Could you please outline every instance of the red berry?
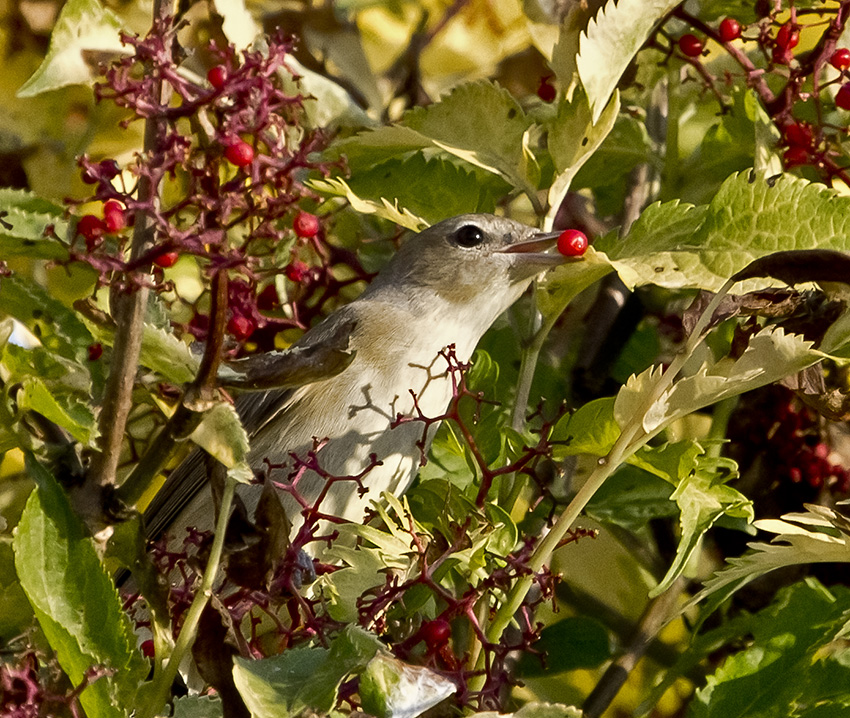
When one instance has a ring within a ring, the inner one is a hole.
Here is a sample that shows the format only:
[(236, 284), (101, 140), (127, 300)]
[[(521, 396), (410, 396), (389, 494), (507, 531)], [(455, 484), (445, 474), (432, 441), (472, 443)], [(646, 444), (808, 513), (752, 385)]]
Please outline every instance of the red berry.
[(154, 657), (155, 652), (154, 645), (154, 641), (151, 639), (147, 639), (140, 644), (140, 649), (142, 653), (145, 657), (150, 658)]
[(789, 145), (803, 147), (811, 147), (813, 143), (814, 137), (811, 126), (806, 122), (788, 124), (784, 129), (784, 136), (786, 141)]
[(450, 624), (446, 620), (438, 618), (424, 623), (420, 630), (420, 635), (430, 649), (445, 645), (451, 636), (451, 629)]
[(211, 68), (207, 73), (207, 78), (211, 86), (218, 90), (223, 88), (227, 79), (227, 71), (225, 67), (221, 65), (218, 65)]
[(843, 72), (850, 68), (850, 49), (844, 48), (838, 48), (832, 55), (829, 61), (830, 64), (836, 69)]
[(805, 148), (797, 145), (792, 145), (783, 154), (784, 165), (789, 168), (802, 165), (808, 164), (810, 161), (809, 153)]
[(98, 182), (98, 178), (91, 169), (87, 169), (82, 172), (81, 180), (86, 184), (95, 184)]
[(571, 257), (582, 256), (588, 248), (588, 240), (585, 234), (580, 231), (573, 229), (569, 229), (562, 232), (559, 237), (557, 243), (558, 252), (564, 256)]
[(123, 205), (117, 200), (111, 199), (104, 204), (104, 221), (107, 231), (112, 234), (119, 232), (127, 227), (127, 220), (125, 214)]
[(77, 233), (83, 236), (87, 243), (95, 242), (100, 239), (106, 230), (106, 226), (102, 220), (94, 215), (89, 214), (80, 218), (77, 225)]
[(229, 144), (225, 149), (225, 157), (233, 164), (238, 167), (245, 167), (253, 162), (255, 153), (253, 147), (243, 140), (237, 140)]
[(703, 51), (703, 43), (699, 38), (692, 34), (686, 34), (681, 36), (678, 42), (679, 48), (683, 54), (689, 57), (698, 57)]
[(835, 98), (835, 103), (837, 107), (846, 110), (850, 110), (850, 83), (849, 83), (842, 86), (838, 91)]
[(306, 263), (299, 261), (295, 261), (286, 267), (285, 272), (287, 278), (296, 283), (301, 283), (309, 273), (309, 267)]
[(103, 353), (103, 346), (99, 343), (95, 343), (88, 346), (88, 360), (93, 362), (99, 360)]
[(319, 232), (320, 225), (318, 218), (314, 215), (303, 211), (299, 211), (293, 221), (293, 227), (296, 235), (302, 238), (312, 238)]
[(557, 90), (550, 82), (551, 76), (543, 76), (540, 80), (537, 92), (538, 97), (543, 101), (547, 103), (550, 103), (554, 101), (557, 95)]
[(245, 316), (236, 314), (229, 320), (227, 328), (228, 332), (238, 340), (242, 341), (250, 337), (256, 327), (253, 321), (249, 318)]
[(790, 50), (799, 44), (800, 35), (798, 27), (794, 24), (789, 22), (784, 24), (780, 27), (775, 40), (777, 47), (784, 51)]
[(724, 42), (730, 42), (740, 37), (741, 33), (741, 25), (736, 19), (728, 17), (720, 22), (719, 31), (720, 39)]
[(156, 265), (162, 268), (169, 268), (174, 266), (179, 258), (179, 253), (176, 251), (171, 251), (169, 252), (165, 252), (157, 256), (153, 261)]

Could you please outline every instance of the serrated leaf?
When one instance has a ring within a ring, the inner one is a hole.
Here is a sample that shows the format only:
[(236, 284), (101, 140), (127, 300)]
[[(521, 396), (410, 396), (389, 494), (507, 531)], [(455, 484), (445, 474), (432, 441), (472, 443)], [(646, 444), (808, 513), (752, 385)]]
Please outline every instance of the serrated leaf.
[(194, 354), (188, 345), (180, 340), (172, 333), (146, 323), (144, 327), (141, 351), (139, 361), (141, 365), (156, 372), (169, 381), (176, 384), (181, 384), (190, 382), (195, 378), (200, 362), (198, 355)]
[(99, 434), (94, 415), (89, 406), (73, 396), (60, 392), (51, 392), (42, 380), (37, 377), (30, 377), (23, 381), (17, 396), (18, 405), (23, 410), (29, 409), (39, 413), (49, 420), (70, 433), (73, 438), (87, 446), (91, 446)]
[(246, 660), (239, 657), (234, 658), (233, 676), (236, 686), (254, 718), (276, 718), (299, 715), (305, 711), (327, 713), (336, 702), (338, 687), (348, 675), (362, 671), (382, 646), (377, 637), (356, 626), (348, 625), (332, 643), (330, 649), (318, 648), (295, 648), (275, 657), (254, 661)]
[[(723, 462), (714, 467), (710, 461), (703, 459), (696, 470), (682, 478), (671, 497), (678, 505), (680, 512), (679, 522), (680, 534), (676, 555), (665, 576), (651, 592), (649, 596), (656, 596), (666, 590), (684, 570), (689, 559), (698, 546), (700, 540), (706, 531), (724, 515), (752, 521), (754, 517), (752, 503), (748, 498), (735, 489), (717, 480), (715, 468), (723, 468)], [(725, 481), (737, 477), (737, 472), (727, 472)]]
[[(611, 234), (595, 245), (597, 249), (605, 253), (627, 286), (653, 284), (669, 288), (697, 287), (717, 291), (728, 278), (756, 259), (781, 249), (833, 249), (839, 251), (850, 251), (850, 199), (823, 185), (809, 182), (789, 175), (767, 178), (752, 172), (741, 172), (728, 178), (708, 205), (695, 207), (677, 201), (649, 206), (634, 224), (626, 238), (621, 241)], [(758, 280), (758, 287), (771, 282)]]
[(615, 91), (609, 102), (597, 118), (592, 119), (586, 95), (580, 92), (574, 94), (571, 102), (562, 101), (556, 117), (549, 127), (548, 147), (558, 173), (549, 190), (548, 197), (549, 210), (545, 222), (545, 227), (551, 227), (555, 217), (569, 189), (573, 179), (583, 165), (596, 151), (614, 126), (619, 110), (619, 92)]
[(834, 646), (833, 641), (845, 623), (850, 605), (850, 595), (845, 587), (837, 586), (828, 591), (812, 578), (783, 590), (774, 604), (760, 613), (752, 625), (752, 636), (748, 648), (728, 657), (702, 688), (698, 689), (689, 715), (698, 718), (769, 718), (776, 716), (794, 718), (811, 706), (823, 702), (846, 699), (850, 693), (850, 667), (838, 657), (843, 652)]
[(201, 423), (190, 436), (191, 440), (220, 462), (230, 469), (246, 466), (249, 447), (249, 441), (248, 436), (233, 405), (221, 402), (204, 413), (204, 417)]
[[(479, 182), (475, 173), (447, 160), (439, 158), (428, 160), (419, 152), (406, 159), (391, 159), (371, 167), (353, 173), (347, 184), (358, 197), (376, 202), (384, 198), (391, 199), (406, 210), (430, 224), (461, 214), (483, 212), (492, 213), (496, 206), (496, 196), (492, 190), (496, 183)], [(506, 185), (502, 185), (505, 191), (510, 188)]]
[(2, 188), (0, 195), (0, 256), (19, 256), (43, 259), (62, 259), (67, 257), (67, 250), (55, 237), (45, 237), (45, 229), (52, 224), (55, 234), (59, 237), (66, 237), (69, 224), (65, 219), (63, 208), (39, 197), (30, 191)]
[[(824, 562), (850, 562), (850, 545), (847, 540), (848, 533), (839, 527), (845, 526), (847, 520), (831, 508), (818, 507), (816, 514), (811, 506), (806, 513), (785, 514), (781, 519), (760, 520), (755, 522), (756, 528), (775, 535), (771, 543), (750, 543), (748, 554), (728, 559), (728, 566), (717, 573), (705, 583), (703, 590), (692, 600), (691, 605), (714, 596), (713, 605), (746, 583), (778, 568)], [(823, 511), (830, 512), (825, 518)]]
[(410, 110), (402, 119), (403, 125), (430, 139), (434, 145), (472, 164), (501, 175), (513, 185), (522, 188), (537, 186), (531, 181), (535, 162), (523, 153), (523, 137), (530, 123), (521, 107), (508, 91), (488, 81), (478, 81), (458, 86), (436, 103)]
[(461, 85), (428, 107), (413, 108), (404, 115), (400, 124), (368, 131), (336, 144), (333, 151), (347, 156), (353, 169), (362, 164), (373, 166), (394, 158), (402, 158), (410, 153), (425, 150), (439, 150), (503, 178), (512, 185), (524, 190), (536, 188), (539, 169), (535, 158), (528, 153), (526, 132), (531, 122), (520, 106), (506, 90), (486, 80)]
[(381, 718), (415, 718), (455, 693), (458, 689), (454, 682), (424, 667), (406, 664), (384, 651), (380, 651), (369, 663), (360, 678), (359, 689), (363, 710), (368, 714)]
[(579, 76), (587, 94), (594, 123), (600, 117), (625, 69), (646, 41), (657, 24), (680, 3), (673, 0), (610, 0), (589, 23), (586, 32), (580, 38), (579, 53), (576, 59)]
[(221, 700), (217, 696), (197, 695), (179, 696), (173, 700), (173, 710), (171, 718), (223, 718), (223, 709)]
[(500, 713), (495, 711), (489, 712), (481, 712), (473, 714), (468, 718), (582, 718), (584, 714), (581, 709), (563, 704), (535, 702), (531, 702), (526, 704), (516, 712), (508, 714)]
[(31, 97), (41, 93), (73, 84), (85, 84), (91, 82), (96, 76), (95, 62), (86, 58), (87, 53), (127, 54), (128, 50), (121, 42), (119, 34), (122, 24), (119, 18), (97, 0), (70, 0), (62, 8), (53, 30), (47, 55), (38, 69), (17, 92), (17, 97)]
[(380, 198), (380, 202), (360, 198), (343, 179), (332, 179), (325, 180), (315, 180), (307, 183), (313, 188), (323, 193), (345, 197), (349, 202), (354, 210), (363, 214), (373, 214), (416, 232), (420, 231), (429, 225), (423, 218), (415, 216), (405, 208), (399, 208), (397, 202), (391, 204), (386, 198)]
[(54, 298), (40, 285), (20, 275), (14, 275), (0, 280), (0, 313), (14, 317), (31, 331), (46, 349), (84, 366), (88, 365), (88, 348), (93, 342), (92, 334), (76, 313)]
[(39, 486), (31, 495), (17, 528), (14, 540), (15, 563), (20, 582), (41, 626), (63, 669), (75, 686), (81, 682), (89, 669), (99, 667), (106, 668), (108, 673), (81, 691), (80, 699), (87, 715), (96, 718), (128, 714), (138, 687), (149, 671), (149, 666), (135, 649), (135, 638), (113, 582), (100, 562), (96, 552), (81, 523), (72, 512), (64, 493), (55, 480), (32, 455), (27, 455), (27, 470)]

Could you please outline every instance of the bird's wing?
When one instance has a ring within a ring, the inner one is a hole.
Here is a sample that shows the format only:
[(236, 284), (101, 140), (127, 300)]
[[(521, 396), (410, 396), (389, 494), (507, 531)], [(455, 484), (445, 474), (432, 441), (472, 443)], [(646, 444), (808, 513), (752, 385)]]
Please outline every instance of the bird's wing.
[[(153, 539), (160, 537), (207, 483), (212, 464), (209, 455), (197, 448), (173, 471), (144, 512), (145, 535)], [(309, 371), (299, 374), (311, 381), (327, 378), (347, 369), (353, 356), (348, 350), (349, 339), (356, 327), (356, 308), (349, 304), (339, 310), (304, 335), (295, 345), (312, 364)], [(298, 388), (285, 388), (242, 394), (235, 399), (235, 408), (250, 439), (289, 405)], [(342, 351), (347, 353), (347, 357), (339, 358)]]

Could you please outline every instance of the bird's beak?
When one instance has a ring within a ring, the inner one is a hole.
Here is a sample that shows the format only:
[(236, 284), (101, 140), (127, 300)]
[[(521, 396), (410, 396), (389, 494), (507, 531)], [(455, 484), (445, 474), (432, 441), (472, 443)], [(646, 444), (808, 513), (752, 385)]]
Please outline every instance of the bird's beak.
[(561, 231), (536, 234), (529, 239), (517, 242), (499, 250), (500, 252), (522, 254), (525, 259), (533, 261), (542, 265), (556, 265), (578, 260), (582, 257), (570, 257), (564, 256), (557, 252), (547, 252), (556, 244)]

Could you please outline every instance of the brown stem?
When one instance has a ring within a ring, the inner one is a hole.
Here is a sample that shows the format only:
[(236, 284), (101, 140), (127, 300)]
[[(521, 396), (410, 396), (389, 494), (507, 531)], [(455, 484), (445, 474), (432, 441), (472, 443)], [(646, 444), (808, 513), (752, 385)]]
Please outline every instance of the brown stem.
[[(140, 352), (144, 321), (149, 292), (142, 281), (134, 281), (132, 277), (124, 288), (112, 290), (112, 313), (117, 325), (109, 373), (99, 420), (101, 437), (99, 451), (93, 458), (92, 466), (80, 502), (84, 517), (96, 524), (105, 521), (102, 498), (106, 489), (115, 485), (127, 420), (132, 406), (132, 394)], [(133, 235), (130, 254), (131, 261), (147, 251), (153, 243), (153, 223), (149, 218), (139, 217)], [(145, 120), (144, 154), (154, 151), (165, 121), (160, 118), (149, 118)], [(139, 200), (147, 202), (156, 202), (158, 186), (143, 176), (138, 185)], [(166, 18), (173, 12), (172, 0), (154, 0), (154, 18)], [(171, 90), (168, 84), (160, 81), (158, 90), (162, 104), (167, 104)], [(97, 500), (92, 494), (100, 494)]]

